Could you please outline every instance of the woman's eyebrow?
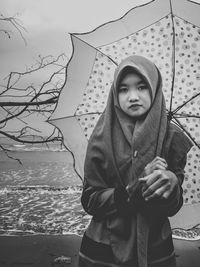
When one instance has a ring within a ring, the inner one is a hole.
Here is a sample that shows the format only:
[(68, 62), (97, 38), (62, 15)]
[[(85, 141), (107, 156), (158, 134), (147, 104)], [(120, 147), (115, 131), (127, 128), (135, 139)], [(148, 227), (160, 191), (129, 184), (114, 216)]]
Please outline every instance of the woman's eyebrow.
[[(147, 87), (147, 83), (145, 81), (141, 80), (142, 81), (138, 81), (137, 84), (138, 85), (146, 85)], [(128, 85), (125, 83), (121, 83), (120, 82), (119, 87), (126, 86)]]
[[(135, 84), (139, 85), (143, 85), (148, 86), (148, 84), (146, 83), (147, 82), (142, 79), (140, 80)], [(127, 87), (128, 85), (127, 84), (122, 82), (123, 83), (119, 83), (119, 87), (125, 87), (123, 86)]]
[(128, 85), (124, 83), (120, 83), (119, 86), (119, 87), (123, 86), (127, 86)]
[(137, 84), (139, 85), (144, 84), (142, 85), (147, 85), (147, 83), (143, 80), (139, 81)]

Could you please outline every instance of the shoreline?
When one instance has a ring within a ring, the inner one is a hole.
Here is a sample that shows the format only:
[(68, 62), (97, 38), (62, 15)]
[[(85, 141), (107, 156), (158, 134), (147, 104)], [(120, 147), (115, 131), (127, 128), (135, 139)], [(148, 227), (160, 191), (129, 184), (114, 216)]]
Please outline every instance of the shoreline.
[[(15, 159), (19, 159), (23, 162), (26, 163), (32, 161), (34, 155), (34, 160), (37, 162), (41, 161), (44, 162), (48, 162), (55, 161), (55, 159), (58, 161), (60, 161), (68, 163), (73, 163), (73, 158), (70, 152), (68, 151), (52, 151), (48, 150), (42, 151), (26, 151), (20, 150), (22, 151), (10, 151), (8, 152), (9, 156), (13, 157), (14, 159), (8, 157), (3, 151), (0, 151), (0, 163), (5, 163), (5, 162), (13, 164), (19, 164)], [(45, 158), (45, 155), (48, 155), (48, 157), (46, 156)]]

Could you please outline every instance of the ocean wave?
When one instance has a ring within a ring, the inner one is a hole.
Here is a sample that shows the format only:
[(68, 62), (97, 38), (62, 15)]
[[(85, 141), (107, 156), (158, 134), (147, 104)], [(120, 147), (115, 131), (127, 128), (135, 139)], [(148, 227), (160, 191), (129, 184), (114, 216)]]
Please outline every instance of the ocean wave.
[(62, 194), (70, 194), (79, 193), (82, 191), (82, 187), (81, 185), (61, 187), (54, 187), (47, 185), (40, 185), (28, 186), (20, 185), (22, 186), (17, 185), (19, 186), (8, 186), (4, 188), (0, 189), (0, 195), (14, 192), (27, 191), (25, 192), (33, 191), (41, 193), (43, 192), (47, 193), (58, 192), (62, 191)]
[(56, 144), (52, 144), (48, 145), (49, 146), (42, 144), (44, 145), (37, 145), (39, 144), (34, 145), (30, 144), (4, 144), (3, 146), (4, 148), (10, 150), (8, 151), (25, 152), (40, 152), (44, 151), (55, 152), (64, 152), (68, 150), (64, 147), (60, 147), (62, 146)]

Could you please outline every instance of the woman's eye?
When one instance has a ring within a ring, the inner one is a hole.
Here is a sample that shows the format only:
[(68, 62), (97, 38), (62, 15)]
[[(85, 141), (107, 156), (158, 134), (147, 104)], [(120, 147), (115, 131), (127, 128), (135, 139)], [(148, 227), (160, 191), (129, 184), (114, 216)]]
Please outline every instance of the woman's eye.
[(146, 85), (140, 85), (138, 88), (138, 90), (144, 90), (148, 89), (148, 86)]
[(126, 87), (120, 87), (119, 90), (119, 92), (127, 92), (128, 90), (128, 88)]

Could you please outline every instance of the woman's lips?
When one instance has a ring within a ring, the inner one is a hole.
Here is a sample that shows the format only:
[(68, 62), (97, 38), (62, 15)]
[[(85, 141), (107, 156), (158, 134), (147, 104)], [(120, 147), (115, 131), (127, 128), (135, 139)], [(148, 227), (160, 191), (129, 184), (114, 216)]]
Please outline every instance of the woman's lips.
[(134, 104), (130, 106), (129, 105), (129, 109), (136, 109), (142, 106), (139, 104)]

